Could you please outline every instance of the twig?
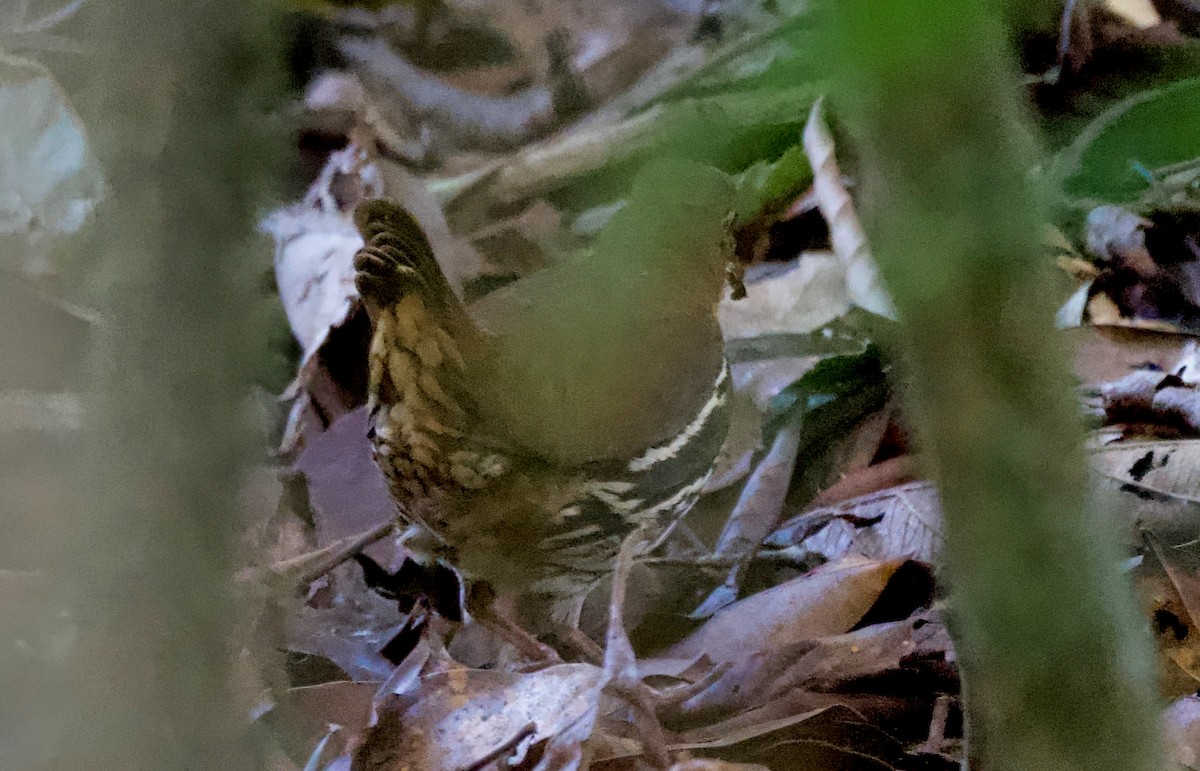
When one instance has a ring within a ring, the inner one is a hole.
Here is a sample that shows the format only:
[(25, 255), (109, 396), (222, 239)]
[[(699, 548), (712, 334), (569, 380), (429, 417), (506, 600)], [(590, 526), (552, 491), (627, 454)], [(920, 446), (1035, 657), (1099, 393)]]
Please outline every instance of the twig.
[(340, 539), (320, 549), (292, 558), (274, 563), (271, 567), (272, 572), (281, 575), (292, 575), (298, 573), (297, 582), (304, 586), (325, 575), (353, 557), (368, 546), (383, 539), (394, 530), (394, 523), (389, 521), (361, 533)]
[(467, 146), (498, 150), (513, 149), (547, 133), (557, 121), (552, 92), (544, 87), (532, 87), (511, 97), (491, 97), (464, 91), (440, 80), (412, 64), (394, 51), (384, 39), (378, 37), (370, 39), (346, 38), (339, 42), (340, 51), (353, 62), (365, 85), (386, 88), (418, 123), (425, 121), (434, 124), (455, 142)]
[(934, 754), (940, 753), (945, 737), (945, 731), (949, 713), (949, 706), (952, 700), (952, 696), (945, 694), (940, 694), (935, 701), (932, 712), (928, 736), (925, 742), (917, 747), (918, 752)]

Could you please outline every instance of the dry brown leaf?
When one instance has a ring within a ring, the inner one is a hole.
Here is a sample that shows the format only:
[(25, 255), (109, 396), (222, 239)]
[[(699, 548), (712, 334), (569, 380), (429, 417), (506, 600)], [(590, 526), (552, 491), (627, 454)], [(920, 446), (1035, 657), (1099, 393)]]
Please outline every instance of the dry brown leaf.
[(283, 694), (277, 709), (285, 718), (290, 729), (287, 734), (296, 736), (296, 743), (312, 748), (328, 733), (330, 726), (341, 727), (340, 737), (353, 736), (367, 727), (371, 709), (372, 699), (378, 686), (378, 682), (337, 681), (318, 685), (292, 688)]
[[(319, 547), (339, 539), (356, 534), (374, 526), (390, 521), (395, 516), (395, 505), (388, 492), (387, 483), (373, 460), (368, 433), (366, 408), (362, 407), (348, 413), (332, 423), (324, 433), (310, 437), (294, 468), (306, 476)], [(382, 565), (390, 564), (391, 552), (382, 545), (370, 552)]]
[(873, 604), (903, 560), (882, 562), (856, 557), (850, 557), (817, 569), (803, 576), (746, 598), (720, 611), (698, 630), (666, 651), (663, 657), (671, 659), (692, 659), (704, 654), (717, 663), (742, 660), (755, 651), (769, 651), (800, 642), (842, 633), (851, 628)]
[(1165, 709), (1162, 717), (1164, 734), (1168, 751), (1173, 760), (1188, 770), (1200, 768), (1200, 697), (1189, 695), (1178, 699)]
[(1194, 337), (1188, 335), (1122, 327), (1084, 326), (1063, 330), (1062, 334), (1074, 353), (1075, 372), (1081, 383), (1096, 384), (1120, 378), (1136, 368), (1148, 364), (1167, 370), (1177, 361), (1181, 347)]
[(829, 507), (855, 498), (859, 498), (913, 482), (918, 466), (911, 455), (901, 455), (875, 464), (864, 466), (845, 474), (837, 481), (820, 492), (809, 504), (812, 509)]
[(872, 625), (859, 630), (812, 640), (799, 640), (770, 647), (749, 644), (742, 656), (708, 687), (671, 710), (673, 718), (692, 724), (696, 721), (750, 710), (797, 693), (842, 691), (841, 686), (855, 679), (898, 669), (902, 659), (917, 652), (916, 630), (928, 625), (925, 619), (914, 617), (906, 620)]
[[(293, 654), (304, 654), (321, 657), (333, 663), (352, 679), (364, 681), (385, 680), (396, 667), (378, 653), (402, 628), (396, 605), (363, 587), (359, 592), (344, 594), (328, 607), (312, 607), (297, 601), (294, 606), (288, 608), (286, 649)], [(348, 567), (338, 574), (346, 586), (361, 586), (361, 582), (355, 584), (350, 571), (358, 568)]]
[(605, 680), (603, 669), (585, 664), (562, 664), (528, 674), (512, 674), (483, 670), (458, 669), (423, 677), (416, 691), (388, 705), (355, 753), (355, 768), (390, 771), (418, 768), (424, 771), (457, 771), (471, 766), (518, 736), (529, 733), (525, 741), (533, 744), (566, 732), (587, 734), (595, 719), (600, 692)]
[[(1200, 487), (1200, 440), (1173, 440), (1169, 441), (1134, 441), (1110, 443), (1093, 449), (1091, 457), (1093, 467), (1106, 482), (1106, 489), (1114, 489), (1119, 493), (1117, 510), (1123, 521), (1151, 531), (1168, 542), (1182, 542), (1195, 538), (1195, 523), (1200, 515), (1200, 499), (1196, 492)], [(1140, 544), (1140, 540), (1131, 532), (1130, 543)]]
[(1158, 675), (1157, 682), (1160, 694), (1166, 698), (1173, 698), (1196, 692), (1200, 679), (1200, 632), (1196, 628), (1175, 587), (1155, 559), (1149, 556), (1147, 563), (1135, 570), (1134, 577), (1139, 594), (1144, 599), (1147, 622), (1153, 633), (1157, 652)]
[(816, 640), (812, 648), (793, 663), (771, 684), (767, 694), (768, 699), (781, 696), (790, 690), (803, 688), (827, 691), (846, 681), (898, 668), (902, 659), (914, 653), (917, 646), (914, 636), (916, 629), (928, 625), (924, 619), (914, 617), (906, 620), (876, 624), (842, 634)]
[(927, 756), (915, 763), (896, 739), (867, 722), (854, 710), (842, 705), (832, 704), (780, 719), (750, 723), (737, 719), (687, 732), (686, 741), (672, 747), (717, 756), (730, 761), (768, 763), (772, 769), (884, 769), (918, 768), (950, 771), (958, 766), (950, 762)]
[(1167, 544), (1148, 531), (1144, 537), (1164, 571), (1170, 586), (1166, 592), (1161, 591), (1152, 596), (1154, 625), (1161, 651), (1190, 677), (1180, 693), (1193, 692), (1200, 679), (1200, 597), (1200, 557), (1193, 547), (1175, 547)]
[(880, 492), (848, 500), (832, 506), (803, 513), (786, 522), (766, 539), (764, 546), (782, 549), (795, 548), (833, 560), (852, 554), (883, 560), (910, 558), (929, 564), (936, 564), (940, 550), (943, 526), (936, 489), (929, 482), (913, 482)]
[(797, 262), (781, 268), (775, 265), (752, 269), (746, 277), (747, 297), (740, 300), (723, 299), (719, 307), (719, 319), (726, 340), (753, 338), (768, 334), (812, 332), (846, 313), (852, 305), (847, 291), (846, 270), (841, 260), (833, 254), (821, 252), (804, 252)]
[(877, 314), (894, 318), (895, 310), (891, 299), (883, 285), (852, 200), (843, 183), (841, 172), (837, 164), (833, 137), (825, 123), (823, 111), (823, 99), (818, 99), (812, 107), (803, 134), (803, 146), (813, 168), (813, 192), (819, 208), (829, 227), (831, 245), (845, 268), (848, 299), (856, 305)]
[(770, 449), (754, 470), (744, 488), (713, 551), (714, 556), (741, 559), (751, 554), (779, 522), (795, 465), (800, 442), (801, 418), (798, 413), (777, 432)]
[(765, 766), (754, 764), (732, 763), (720, 760), (697, 758), (674, 764), (668, 771), (771, 771)]

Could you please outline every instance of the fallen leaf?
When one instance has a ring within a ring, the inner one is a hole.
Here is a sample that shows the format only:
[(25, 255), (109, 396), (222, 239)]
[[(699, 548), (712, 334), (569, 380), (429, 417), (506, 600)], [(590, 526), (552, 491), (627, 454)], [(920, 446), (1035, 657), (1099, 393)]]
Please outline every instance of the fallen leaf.
[(104, 187), (100, 169), (87, 140), (84, 127), (48, 69), (33, 61), (0, 53), (0, 254), (8, 255), (0, 268), (36, 276), (50, 272), (49, 253), (57, 237), (78, 231), (103, 195)]
[(929, 564), (936, 564), (940, 550), (943, 526), (936, 488), (928, 482), (918, 481), (800, 514), (784, 523), (764, 541), (764, 547), (782, 549), (794, 548), (804, 554), (814, 553), (834, 561), (853, 554), (883, 560), (910, 558)]
[(806, 252), (796, 262), (783, 268), (754, 266), (746, 277), (747, 297), (741, 300), (722, 299), (719, 309), (719, 319), (726, 340), (758, 337), (769, 334), (800, 333), (811, 332), (845, 314), (851, 307), (846, 281), (845, 267), (840, 259), (830, 253)]
[(847, 631), (867, 612), (903, 560), (880, 562), (857, 557), (849, 558), (823, 566), (803, 576), (746, 598), (720, 611), (698, 630), (663, 653), (664, 658), (691, 659), (704, 654), (714, 662), (739, 661), (755, 650), (768, 650)]
[(1189, 335), (1121, 327), (1099, 326), (1084, 326), (1061, 331), (1062, 335), (1073, 352), (1074, 370), (1080, 381), (1086, 384), (1097, 384), (1117, 379), (1142, 366), (1153, 365), (1167, 371), (1176, 362), (1183, 344), (1195, 338)]
[(864, 719), (851, 708), (835, 704), (789, 717), (746, 726), (743, 721), (729, 721), (685, 734), (687, 740), (671, 747), (720, 757), (734, 762), (769, 763), (773, 769), (852, 769), (891, 771), (924, 770), (951, 771), (958, 768), (957, 764), (943, 758), (924, 756), (917, 758), (909, 755), (898, 741)]
[(1105, 482), (1104, 489), (1117, 492), (1116, 510), (1129, 526), (1128, 542), (1132, 545), (1140, 545), (1136, 530), (1143, 527), (1169, 542), (1183, 542), (1195, 537), (1195, 523), (1200, 514), (1200, 497), (1195, 496), (1200, 484), (1200, 440), (1177, 440), (1173, 441), (1132, 441), (1111, 443), (1093, 449), (1091, 455), (1092, 465)]
[(1164, 710), (1162, 717), (1163, 728), (1168, 751), (1173, 760), (1188, 769), (1200, 768), (1200, 697), (1189, 695), (1176, 700)]
[(823, 99), (818, 99), (812, 106), (804, 132), (804, 147), (813, 167), (813, 189), (819, 208), (829, 226), (831, 243), (845, 270), (848, 299), (856, 305), (881, 316), (895, 318), (895, 309), (891, 299), (883, 285), (852, 200), (842, 181), (842, 175), (836, 161), (833, 136), (825, 124), (823, 112)]
[(720, 760), (697, 758), (674, 764), (668, 771), (771, 771), (767, 767), (755, 764), (732, 763)]
[(377, 681), (339, 681), (316, 685), (289, 689), (282, 695), (277, 710), (286, 718), (298, 745), (311, 746), (326, 734), (331, 724), (344, 729), (344, 735), (353, 735), (367, 728), (372, 699), (379, 685)]
[[(313, 511), (314, 524), (320, 547), (389, 521), (395, 517), (395, 504), (388, 491), (386, 481), (373, 459), (368, 433), (366, 408), (362, 407), (348, 413), (332, 423), (325, 432), (310, 438), (295, 464), (295, 470), (305, 475)], [(391, 564), (390, 554), (377, 547), (371, 553), (384, 565)]]
[[(298, 601), (287, 611), (286, 649), (291, 653), (318, 656), (333, 662), (352, 679), (366, 681), (385, 680), (396, 667), (381, 655), (380, 651), (401, 630), (396, 604), (366, 590), (364, 585), (359, 591), (343, 594), (328, 607), (312, 607)], [(337, 575), (352, 586), (353, 573), (341, 572)]]
[(416, 691), (381, 714), (379, 722), (368, 731), (355, 755), (355, 768), (389, 771), (417, 768), (427, 771), (455, 771), (471, 766), (533, 725), (528, 741), (530, 745), (568, 731), (577, 735), (594, 720), (605, 677), (602, 669), (586, 664), (562, 664), (524, 675), (491, 671), (459, 669), (424, 677)]
[(276, 211), (263, 221), (263, 229), (276, 239), (275, 271), (277, 288), (292, 331), (302, 350), (301, 369), (314, 358), (333, 328), (340, 326), (347, 320), (358, 298), (354, 285), (353, 256), (362, 245), (362, 240), (349, 217), (338, 211), (324, 211), (301, 204)]
[(1103, 6), (1127, 22), (1140, 29), (1147, 29), (1162, 23), (1162, 20), (1151, 0), (1104, 0)]

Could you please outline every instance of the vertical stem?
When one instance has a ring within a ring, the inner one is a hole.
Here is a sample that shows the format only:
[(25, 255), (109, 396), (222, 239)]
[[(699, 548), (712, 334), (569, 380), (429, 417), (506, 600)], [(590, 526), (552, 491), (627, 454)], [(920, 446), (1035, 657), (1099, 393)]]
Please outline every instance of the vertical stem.
[(1052, 327), (1054, 304), (1039, 238), (1042, 226), (1038, 192), (1030, 189), (1031, 143), (1018, 106), (1016, 77), (992, 3), (975, 0), (923, 0), (915, 4), (848, 0), (830, 10), (827, 33), (844, 73), (843, 114), (861, 138), (866, 165), (880, 179), (872, 219), (877, 258), (905, 326), (909, 403), (922, 442), (932, 457), (946, 513), (946, 575), (952, 595), (959, 657), (972, 698), (967, 706), (973, 757), (983, 769), (1161, 769), (1155, 718), (1151, 650), (1126, 581), (1119, 574), (1115, 533), (1088, 511), (1086, 463), (1081, 447), (1082, 429), (1062, 346)]
[(86, 40), (97, 51), (92, 78), (101, 106), (93, 132), (111, 189), (88, 243), (105, 320), (93, 351), (78, 521), (63, 545), (61, 570), (75, 579), (73, 594), (80, 631), (73, 691), (63, 704), (75, 717), (59, 768), (254, 768), (260, 766), (248, 736), (247, 699), (234, 702), (234, 605), (231, 590), (234, 549), (241, 526), (236, 497), (244, 466), (252, 460), (246, 408), (254, 362), (262, 355), (254, 296), (268, 253), (247, 249), (272, 154), (264, 152), (262, 124), (275, 79), (267, 61), (275, 49), (260, 8), (235, 0), (163, 3), (156, 0), (106, 0), (86, 7)]

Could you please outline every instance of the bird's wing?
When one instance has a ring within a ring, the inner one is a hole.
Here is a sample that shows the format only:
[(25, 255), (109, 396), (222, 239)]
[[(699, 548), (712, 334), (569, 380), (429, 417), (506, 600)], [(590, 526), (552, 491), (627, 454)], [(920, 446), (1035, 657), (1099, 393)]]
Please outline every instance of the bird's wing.
[(588, 253), (573, 255), (485, 298), (469, 309), (480, 325), (496, 338), (496, 353), (478, 395), (485, 417), (499, 425), (498, 432), (519, 438), (526, 448), (568, 464), (629, 458), (683, 430), (708, 400), (714, 380), (723, 367), (723, 349), (714, 310), (724, 282), (731, 187), (723, 174), (703, 167), (678, 162), (656, 165), (638, 177), (624, 207), (603, 230)]

